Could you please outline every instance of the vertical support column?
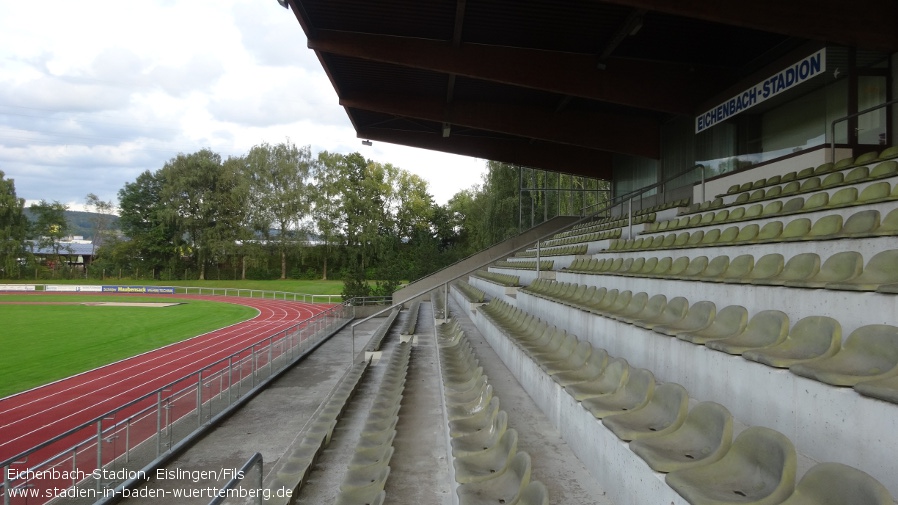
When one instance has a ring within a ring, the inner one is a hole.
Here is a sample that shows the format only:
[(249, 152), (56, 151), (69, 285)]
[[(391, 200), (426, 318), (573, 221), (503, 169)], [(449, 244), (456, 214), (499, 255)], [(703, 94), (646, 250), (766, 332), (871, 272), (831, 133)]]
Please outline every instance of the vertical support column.
[(536, 277), (538, 281), (540, 274), (541, 249), (541, 241), (537, 239), (536, 258)]
[(447, 321), (449, 317), (448, 314), (448, 282), (447, 282), (445, 283), (444, 284), (444, 302), (443, 319)]
[(632, 226), (632, 202), (633, 198), (631, 197), (628, 201), (628, 239), (632, 239), (633, 237)]
[(574, 182), (573, 175), (569, 175), (569, 180), (568, 203), (568, 208), (571, 213), (570, 215), (573, 215), (573, 207), (574, 209), (573, 200), (573, 196)]
[(162, 439), (162, 424), (161, 420), (162, 416), (162, 401), (161, 399), (162, 393), (160, 390), (157, 394), (157, 424), (156, 428), (157, 436), (157, 442), (156, 455), (157, 457), (161, 455)]
[(522, 199), (523, 191), (523, 168), (518, 165), (519, 179), (519, 190), (518, 194), (519, 206), (519, 229), (518, 231), (520, 234), (523, 230), (523, 197)]
[(269, 337), (268, 348), (268, 359), (269, 373), (269, 377), (273, 376), (274, 371), (273, 366), (273, 336)]
[(702, 202), (706, 201), (706, 194), (705, 192), (706, 188), (705, 173), (705, 169), (704, 165), (699, 165), (701, 168), (701, 196)]
[(355, 325), (351, 325), (351, 348), (350, 365), (354, 364), (355, 354)]
[(72, 451), (72, 488), (77, 484), (77, 477), (76, 479), (77, 473), (77, 445)]
[(531, 203), (531, 216), (530, 227), (533, 227), (535, 223), (535, 204), (533, 194), (533, 189), (535, 186), (535, 181), (534, 177), (535, 173), (534, 169), (530, 169), (530, 188), (528, 191), (529, 198)]
[(228, 400), (227, 404), (231, 406), (231, 397), (233, 378), (233, 355), (228, 357)]
[(9, 473), (10, 469), (9, 466), (3, 466), (2, 469), (3, 473), (4, 495), (3, 505), (10, 505), (10, 501), (11, 499), (9, 489), (10, 491), (10, 484)]
[(257, 369), (255, 343), (251, 349), (251, 387), (254, 388), (256, 384), (255, 380), (256, 378), (256, 367)]
[(202, 370), (200, 370), (198, 374), (197, 387), (196, 405), (197, 415), (198, 427), (202, 427)]
[(561, 174), (560, 172), (556, 174), (556, 180), (555, 193), (556, 197), (557, 209), (556, 216), (561, 216)]
[[(96, 442), (97, 446), (97, 458), (96, 469), (103, 469), (102, 458), (102, 421), (103, 421), (102, 417), (97, 421), (97, 438)], [(101, 479), (96, 479), (96, 488), (98, 492), (98, 496), (102, 485)]]

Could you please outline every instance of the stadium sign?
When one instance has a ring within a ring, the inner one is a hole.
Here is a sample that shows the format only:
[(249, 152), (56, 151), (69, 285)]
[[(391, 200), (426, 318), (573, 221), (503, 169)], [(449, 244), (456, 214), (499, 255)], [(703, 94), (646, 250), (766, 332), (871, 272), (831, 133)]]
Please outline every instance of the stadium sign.
[(113, 285), (105, 285), (101, 287), (103, 292), (116, 293), (129, 293), (152, 294), (175, 294), (175, 287), (149, 286), (135, 286)]
[(696, 117), (696, 125), (695, 132), (699, 133), (742, 112), (802, 83), (826, 71), (825, 56), (825, 49), (822, 49), (749, 88), (732, 98)]
[(43, 288), (45, 292), (101, 292), (103, 287), (95, 285), (47, 285)]
[(35, 291), (37, 286), (33, 285), (9, 284), (0, 285), (0, 291)]

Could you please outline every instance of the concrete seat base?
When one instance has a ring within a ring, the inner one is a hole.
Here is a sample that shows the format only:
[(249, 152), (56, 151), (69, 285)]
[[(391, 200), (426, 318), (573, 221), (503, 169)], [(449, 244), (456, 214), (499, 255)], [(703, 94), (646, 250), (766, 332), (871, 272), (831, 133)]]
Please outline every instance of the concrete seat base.
[(858, 383), (853, 387), (856, 391), (864, 395), (885, 401), (898, 404), (898, 375), (890, 378), (872, 381), (866, 381)]

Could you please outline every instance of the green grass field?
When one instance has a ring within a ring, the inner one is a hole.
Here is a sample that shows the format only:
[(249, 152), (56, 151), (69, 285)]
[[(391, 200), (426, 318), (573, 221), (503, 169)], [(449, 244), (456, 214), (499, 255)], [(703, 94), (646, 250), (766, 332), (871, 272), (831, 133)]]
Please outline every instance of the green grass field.
[[(22, 391), (248, 319), (256, 315), (256, 309), (232, 304), (172, 298), (141, 298), (128, 296), (126, 301), (180, 301), (181, 305), (160, 308), (140, 307), (114, 307), (75, 305), (14, 305), (0, 304), (0, 319), (3, 323), (0, 359), (0, 398)], [(0, 301), (58, 302), (91, 301), (122, 301), (122, 297), (49, 295), (37, 297), (30, 295), (0, 295)]]

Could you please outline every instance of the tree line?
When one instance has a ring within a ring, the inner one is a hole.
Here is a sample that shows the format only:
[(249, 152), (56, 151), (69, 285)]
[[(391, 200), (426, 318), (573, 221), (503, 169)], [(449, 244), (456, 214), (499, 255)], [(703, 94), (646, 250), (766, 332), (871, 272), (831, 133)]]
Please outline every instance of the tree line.
[[(134, 279), (263, 279), (274, 278), (343, 279), (350, 295), (389, 294), (403, 281), (416, 279), (520, 232), (520, 167), (489, 161), (482, 183), (457, 193), (446, 205), (436, 204), (424, 179), (391, 164), (371, 161), (357, 152), (346, 154), (323, 151), (313, 155), (309, 146), (301, 147), (287, 141), (275, 144), (262, 143), (251, 148), (245, 155), (225, 158), (209, 149), (175, 156), (155, 171), (146, 170), (119, 190), (117, 205), (88, 194), (85, 205), (94, 211), (93, 261), (86, 272), (63, 272), (58, 275), (101, 277), (122, 272)], [(41, 262), (31, 254), (36, 245), (65, 255), (59, 244), (69, 229), (63, 216), (65, 204), (43, 201), (31, 206), (32, 222), (24, 217), (23, 200), (16, 197), (14, 183), (0, 172), (0, 258), (3, 278), (40, 276)], [(530, 197), (530, 205), (554, 206), (552, 192)], [(111, 218), (116, 207), (118, 216), (116, 228)]]

